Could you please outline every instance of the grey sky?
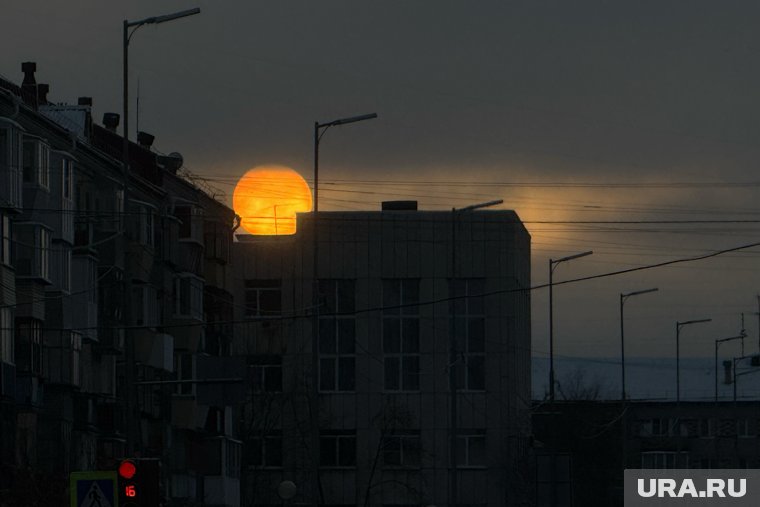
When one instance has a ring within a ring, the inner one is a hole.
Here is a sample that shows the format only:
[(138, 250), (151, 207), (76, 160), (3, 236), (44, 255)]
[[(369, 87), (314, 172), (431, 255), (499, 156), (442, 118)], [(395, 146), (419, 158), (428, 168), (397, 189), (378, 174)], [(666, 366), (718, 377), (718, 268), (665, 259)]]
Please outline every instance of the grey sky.
[[(711, 182), (756, 180), (760, 123), (759, 33), (756, 28), (760, 6), (755, 2), (483, 2), (322, 2), (176, 1), (123, 3), (73, 0), (66, 2), (27, 1), (4, 5), (0, 28), (0, 74), (19, 82), (21, 61), (38, 61), (37, 81), (50, 83), (52, 101), (75, 101), (77, 96), (92, 95), (98, 122), (105, 111), (121, 111), (121, 22), (200, 5), (201, 16), (140, 30), (131, 44), (132, 98), (140, 81), (140, 128), (155, 135), (157, 150), (182, 152), (191, 171), (215, 178), (224, 191), (247, 168), (264, 163), (286, 164), (310, 177), (313, 121), (377, 111), (380, 119), (331, 131), (325, 138), (321, 160), (325, 179), (349, 178), (360, 182), (321, 194), (326, 207), (360, 209), (393, 195), (418, 198), (426, 208), (448, 208), (500, 197), (526, 220), (746, 219), (759, 218), (758, 188), (574, 189), (411, 185), (407, 187), (368, 186), (363, 180), (499, 182)], [(693, 332), (695, 354), (710, 355), (713, 337), (735, 335), (742, 310), (747, 313), (747, 330), (756, 334), (757, 253), (747, 253), (701, 263), (556, 289), (558, 353), (612, 356), (618, 352), (617, 293), (659, 285), (661, 292), (628, 302), (630, 355), (670, 355), (675, 321), (710, 316), (715, 322)], [(758, 225), (695, 225), (670, 234), (661, 226), (640, 226), (650, 232), (583, 231), (590, 227), (528, 224), (534, 239), (534, 283), (546, 281), (546, 258), (593, 248), (596, 255), (558, 268), (557, 280), (695, 254), (758, 240)], [(546, 294), (534, 293), (534, 346), (539, 355), (546, 351)]]

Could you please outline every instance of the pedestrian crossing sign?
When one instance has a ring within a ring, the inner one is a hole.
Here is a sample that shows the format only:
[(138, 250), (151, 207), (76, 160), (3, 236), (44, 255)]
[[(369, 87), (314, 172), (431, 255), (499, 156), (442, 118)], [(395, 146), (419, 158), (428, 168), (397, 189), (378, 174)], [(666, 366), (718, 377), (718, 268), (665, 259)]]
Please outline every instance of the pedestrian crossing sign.
[(116, 472), (112, 471), (95, 471), (93, 472), (72, 472), (70, 475), (70, 507), (118, 507), (118, 501), (116, 493)]

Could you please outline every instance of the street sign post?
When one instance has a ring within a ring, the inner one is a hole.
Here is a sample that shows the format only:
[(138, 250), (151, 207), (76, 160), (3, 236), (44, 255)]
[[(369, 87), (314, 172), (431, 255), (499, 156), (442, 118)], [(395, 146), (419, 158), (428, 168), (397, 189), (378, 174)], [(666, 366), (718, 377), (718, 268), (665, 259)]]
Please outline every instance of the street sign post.
[(118, 507), (118, 499), (116, 493), (116, 487), (117, 479), (115, 471), (94, 471), (90, 472), (72, 472), (70, 475), (70, 507)]

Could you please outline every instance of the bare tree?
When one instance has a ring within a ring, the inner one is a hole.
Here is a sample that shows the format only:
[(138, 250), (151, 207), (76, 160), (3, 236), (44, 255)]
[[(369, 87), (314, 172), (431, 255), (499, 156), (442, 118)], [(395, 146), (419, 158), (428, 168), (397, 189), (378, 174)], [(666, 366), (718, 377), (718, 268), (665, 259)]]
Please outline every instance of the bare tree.
[(603, 393), (602, 380), (597, 376), (591, 379), (587, 378), (587, 370), (577, 367), (573, 371), (566, 375), (561, 382), (557, 380), (557, 389), (562, 399), (570, 401), (591, 401), (598, 400)]

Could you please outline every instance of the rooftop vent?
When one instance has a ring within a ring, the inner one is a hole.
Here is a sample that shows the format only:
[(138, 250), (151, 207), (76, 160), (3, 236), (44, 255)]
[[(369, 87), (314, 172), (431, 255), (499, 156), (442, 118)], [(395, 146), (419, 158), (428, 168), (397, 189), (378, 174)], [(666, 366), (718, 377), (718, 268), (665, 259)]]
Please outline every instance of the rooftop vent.
[(139, 131), (137, 135), (137, 141), (140, 146), (149, 150), (154, 142), (155, 136), (145, 132)]
[(103, 123), (106, 128), (111, 132), (115, 132), (119, 124), (120, 120), (120, 115), (116, 113), (105, 113), (103, 117)]
[(418, 202), (413, 200), (398, 200), (394, 201), (382, 201), (382, 211), (416, 211), (418, 208)]
[(79, 97), (78, 100), (78, 105), (83, 106), (92, 106), (93, 102), (91, 97)]

